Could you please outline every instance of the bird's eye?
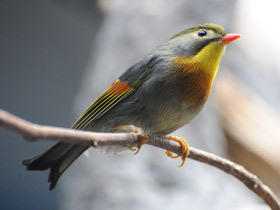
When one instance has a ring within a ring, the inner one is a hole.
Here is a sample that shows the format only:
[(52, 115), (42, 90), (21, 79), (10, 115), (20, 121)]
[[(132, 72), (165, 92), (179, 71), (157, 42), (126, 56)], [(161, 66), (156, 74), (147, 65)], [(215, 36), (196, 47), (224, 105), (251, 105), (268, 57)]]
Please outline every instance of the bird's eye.
[(205, 30), (201, 30), (197, 32), (198, 36), (202, 37), (207, 35), (207, 31)]

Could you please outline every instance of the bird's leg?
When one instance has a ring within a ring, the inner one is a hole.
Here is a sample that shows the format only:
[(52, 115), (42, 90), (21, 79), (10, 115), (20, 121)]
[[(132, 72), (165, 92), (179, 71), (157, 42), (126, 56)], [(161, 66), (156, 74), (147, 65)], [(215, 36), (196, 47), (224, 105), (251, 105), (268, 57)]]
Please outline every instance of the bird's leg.
[(189, 145), (187, 143), (183, 138), (179, 138), (174, 136), (165, 136), (164, 138), (171, 140), (172, 140), (179, 143), (181, 146), (182, 150), (181, 154), (177, 155), (173, 155), (173, 153), (172, 152), (167, 150), (165, 153), (168, 154), (166, 155), (172, 158), (176, 158), (181, 157), (182, 161), (181, 165), (176, 168), (178, 168), (182, 167), (184, 164), (186, 159), (189, 155), (190, 151), (189, 149)]
[(147, 143), (148, 137), (146, 133), (141, 128), (131, 125), (116, 125), (118, 126), (114, 126), (113, 129), (123, 130), (125, 131), (129, 131), (134, 134), (135, 134), (140, 137), (140, 142), (136, 145), (137, 149), (135, 148), (131, 145), (128, 146), (129, 149), (133, 151), (137, 151), (133, 154), (135, 155), (138, 154), (142, 146)]

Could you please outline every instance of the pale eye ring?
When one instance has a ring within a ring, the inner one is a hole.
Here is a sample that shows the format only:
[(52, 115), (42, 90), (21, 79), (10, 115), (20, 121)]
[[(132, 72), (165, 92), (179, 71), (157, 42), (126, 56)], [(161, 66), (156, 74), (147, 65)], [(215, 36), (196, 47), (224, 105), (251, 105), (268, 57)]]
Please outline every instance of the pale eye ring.
[(198, 36), (202, 37), (207, 35), (207, 31), (202, 29), (203, 30), (201, 30), (197, 32)]

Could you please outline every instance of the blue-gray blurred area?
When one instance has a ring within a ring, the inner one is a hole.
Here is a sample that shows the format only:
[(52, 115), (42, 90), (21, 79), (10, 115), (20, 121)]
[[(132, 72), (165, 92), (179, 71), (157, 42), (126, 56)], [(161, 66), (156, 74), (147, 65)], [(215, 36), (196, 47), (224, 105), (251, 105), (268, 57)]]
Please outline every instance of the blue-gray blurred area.
[[(43, 1), (21, 0), (0, 0), (0, 107), (23, 118), (41, 124), (69, 127), (73, 122), (72, 103), (88, 59), (92, 43), (101, 19), (101, 13), (96, 7), (96, 2), (89, 0), (52, 0)], [(46, 209), (58, 209), (58, 191), (48, 191), (47, 172), (27, 172), (21, 163), (24, 158), (31, 157), (42, 152), (52, 144), (44, 142), (30, 143), (23, 141), (21, 137), (0, 127), (0, 210), (23, 209), (29, 210)]]

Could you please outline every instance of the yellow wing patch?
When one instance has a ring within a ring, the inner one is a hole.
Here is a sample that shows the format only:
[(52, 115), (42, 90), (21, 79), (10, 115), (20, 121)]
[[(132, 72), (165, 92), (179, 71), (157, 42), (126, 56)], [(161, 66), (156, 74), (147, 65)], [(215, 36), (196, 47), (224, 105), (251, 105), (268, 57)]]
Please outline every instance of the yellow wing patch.
[(109, 87), (98, 99), (93, 102), (90, 106), (82, 115), (72, 127), (74, 129), (83, 129), (87, 127), (91, 122), (97, 119), (107, 112), (109, 110), (120, 101), (132, 93), (135, 89), (129, 86), (127, 82), (122, 82), (118, 79), (117, 79), (112, 86)]

